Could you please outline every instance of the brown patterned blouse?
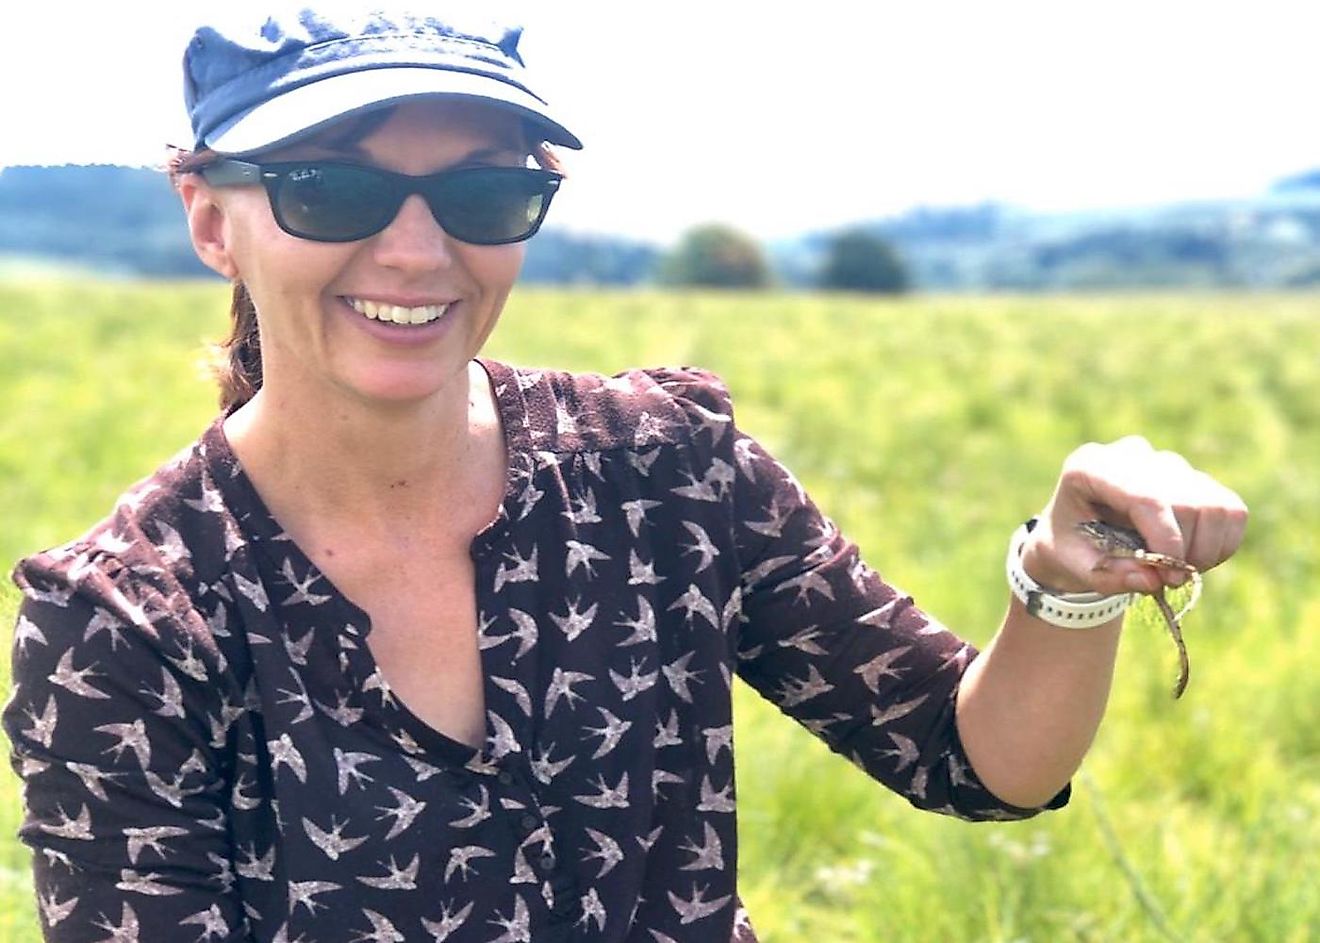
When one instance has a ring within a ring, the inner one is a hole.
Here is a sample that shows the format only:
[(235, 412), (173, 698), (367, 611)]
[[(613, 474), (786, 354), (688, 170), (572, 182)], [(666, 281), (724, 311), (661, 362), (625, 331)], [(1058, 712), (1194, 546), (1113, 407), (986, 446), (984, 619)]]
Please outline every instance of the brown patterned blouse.
[(510, 459), (506, 493), (498, 516), (473, 542), (488, 731), (480, 752), (431, 730), (392, 695), (372, 659), (367, 616), (323, 577), (269, 514), (214, 423), (196, 444), (126, 494), (110, 517), (76, 542), (22, 561), (15, 576), (25, 595), (14, 638), (14, 693), (3, 717), (27, 803), (21, 838), (32, 847), (40, 914), (50, 941), (299, 941), (521, 943), (567, 940), (672, 943), (755, 939), (737, 896), (731, 685), (736, 674), (882, 783), (921, 807), (977, 820), (1033, 815), (995, 800), (973, 775), (954, 729), (954, 691), (975, 650), (932, 621), (864, 564), (787, 471), (733, 424), (727, 393), (713, 376), (694, 370), (642, 370), (612, 378), (521, 370), (484, 361), (495, 387)]

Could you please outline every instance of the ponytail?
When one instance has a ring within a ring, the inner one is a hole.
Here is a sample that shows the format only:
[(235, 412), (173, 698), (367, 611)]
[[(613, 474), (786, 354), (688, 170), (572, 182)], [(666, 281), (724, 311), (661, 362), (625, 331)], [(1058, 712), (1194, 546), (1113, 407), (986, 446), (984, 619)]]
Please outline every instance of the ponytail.
[(226, 415), (249, 401), (262, 386), (262, 367), (257, 312), (245, 286), (241, 280), (234, 280), (231, 303), (231, 325), (229, 334), (223, 342), (215, 346), (216, 356), (213, 363), (212, 372), (220, 388), (220, 407)]

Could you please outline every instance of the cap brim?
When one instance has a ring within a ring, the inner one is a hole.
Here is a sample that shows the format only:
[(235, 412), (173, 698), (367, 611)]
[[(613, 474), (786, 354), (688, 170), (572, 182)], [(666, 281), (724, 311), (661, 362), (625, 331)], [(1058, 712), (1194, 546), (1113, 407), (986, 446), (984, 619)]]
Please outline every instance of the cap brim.
[(220, 154), (241, 156), (290, 144), (344, 117), (418, 97), (454, 97), (482, 100), (520, 115), (543, 131), (546, 142), (581, 150), (581, 141), (548, 113), (544, 102), (518, 87), (486, 75), (434, 68), (390, 67), (343, 73), (298, 87), (265, 102), (214, 131), (202, 144)]

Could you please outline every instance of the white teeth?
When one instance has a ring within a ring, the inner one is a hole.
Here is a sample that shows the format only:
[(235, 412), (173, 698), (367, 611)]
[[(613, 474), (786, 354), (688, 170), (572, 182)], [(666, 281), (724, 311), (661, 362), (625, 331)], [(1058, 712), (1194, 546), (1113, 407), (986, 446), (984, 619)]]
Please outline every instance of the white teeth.
[(356, 311), (369, 318), (399, 324), (423, 324), (440, 318), (447, 310), (448, 304), (433, 304), (410, 308), (350, 297), (345, 300)]

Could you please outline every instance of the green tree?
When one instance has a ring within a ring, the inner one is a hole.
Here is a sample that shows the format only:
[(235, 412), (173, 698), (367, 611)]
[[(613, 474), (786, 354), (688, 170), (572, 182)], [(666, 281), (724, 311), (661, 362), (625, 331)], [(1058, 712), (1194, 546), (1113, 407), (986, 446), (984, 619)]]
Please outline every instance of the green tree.
[(841, 232), (830, 241), (818, 280), (819, 286), (826, 289), (893, 294), (902, 293), (909, 288), (909, 277), (906, 267), (892, 246), (882, 237), (861, 228)]
[(695, 227), (686, 232), (677, 245), (665, 259), (661, 274), (664, 283), (675, 285), (733, 288), (757, 288), (767, 286), (771, 281), (770, 270), (760, 246), (753, 238), (727, 225), (712, 223)]

